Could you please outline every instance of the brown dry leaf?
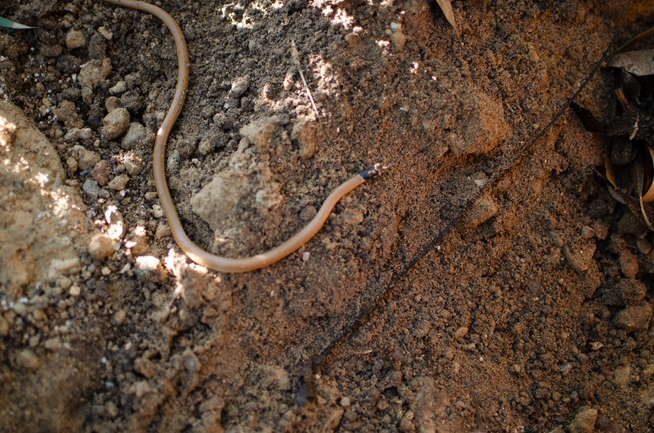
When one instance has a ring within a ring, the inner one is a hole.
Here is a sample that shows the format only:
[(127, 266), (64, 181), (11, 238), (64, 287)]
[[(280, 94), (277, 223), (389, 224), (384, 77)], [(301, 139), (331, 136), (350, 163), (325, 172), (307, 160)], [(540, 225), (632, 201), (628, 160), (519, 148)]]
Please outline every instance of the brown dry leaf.
[(459, 34), (458, 29), (455, 20), (453, 11), (450, 0), (436, 0), (443, 12), (445, 16), (448, 21), (453, 27), (458, 37)]

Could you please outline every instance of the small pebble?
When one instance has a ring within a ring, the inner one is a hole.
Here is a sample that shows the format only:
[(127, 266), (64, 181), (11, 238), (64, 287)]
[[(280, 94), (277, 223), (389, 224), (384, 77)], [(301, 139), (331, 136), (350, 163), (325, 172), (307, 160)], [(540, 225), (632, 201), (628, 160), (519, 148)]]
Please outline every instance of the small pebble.
[(112, 39), (113, 35), (113, 34), (110, 30), (103, 26), (100, 26), (98, 29), (98, 33), (100, 33), (105, 39), (110, 40)]
[(45, 321), (47, 318), (47, 316), (44, 311), (40, 310), (35, 310), (32, 314), (34, 320), (39, 321)]
[(568, 427), (568, 431), (571, 433), (590, 433), (594, 432), (595, 428), (595, 422), (597, 418), (598, 414), (597, 409), (588, 408), (580, 411), (575, 417)]
[(61, 349), (62, 345), (62, 341), (59, 337), (56, 337), (49, 339), (44, 342), (44, 347), (49, 350), (54, 351)]
[(140, 174), (143, 168), (143, 165), (141, 157), (131, 152), (126, 155), (124, 162), (124, 165), (129, 175), (134, 176)]
[(114, 323), (118, 325), (122, 325), (126, 320), (126, 312), (123, 310), (119, 310), (114, 314), (113, 319)]
[(619, 256), (619, 261), (621, 270), (624, 276), (628, 278), (635, 279), (638, 273), (639, 269), (638, 261), (636, 255), (625, 249), (620, 251)]
[(38, 367), (39, 363), (39, 359), (33, 351), (29, 349), (25, 349), (19, 353), (18, 358), (18, 362), (24, 367), (31, 369)]
[(104, 276), (107, 276), (111, 274), (111, 270), (107, 267), (103, 267), (101, 270), (101, 274)]
[(40, 341), (40, 337), (37, 335), (35, 335), (30, 337), (28, 342), (29, 346), (33, 348), (37, 346), (38, 345)]
[(74, 297), (76, 297), (80, 295), (81, 291), (80, 287), (76, 285), (72, 285), (69, 290), (69, 294)]
[(71, 287), (73, 283), (71, 279), (67, 277), (61, 277), (59, 281), (59, 285), (62, 289), (66, 290)]
[(88, 251), (90, 255), (94, 258), (98, 260), (103, 260), (112, 255), (114, 251), (114, 246), (112, 241), (106, 234), (98, 233), (93, 236), (90, 241), (88, 247)]
[(11, 328), (9, 323), (4, 317), (0, 316), (0, 336), (3, 337), (7, 336), (9, 333)]
[(101, 134), (110, 140), (114, 139), (124, 134), (130, 126), (130, 116), (129, 111), (125, 108), (116, 108), (108, 114), (103, 120), (103, 125), (100, 130)]
[(138, 122), (131, 122), (126, 134), (122, 142), (122, 147), (125, 149), (130, 149), (134, 148), (143, 141), (146, 139), (147, 132), (144, 126)]
[(652, 250), (652, 244), (646, 239), (639, 239), (636, 241), (636, 245), (638, 249), (641, 254), (645, 255), (649, 254)]
[(109, 182), (108, 187), (111, 189), (120, 191), (124, 190), (129, 180), (129, 179), (128, 175), (123, 174), (115, 177)]
[(632, 332), (646, 328), (652, 316), (652, 306), (646, 302), (640, 303), (642, 304), (628, 306), (617, 313), (614, 319), (614, 323), (617, 327), (625, 330), (628, 332)]
[(126, 82), (121, 80), (117, 82), (114, 86), (109, 89), (109, 93), (113, 95), (123, 94), (126, 90), (127, 92), (127, 86)]
[(168, 225), (162, 222), (160, 222), (157, 227), (155, 234), (155, 238), (158, 240), (162, 238), (171, 234), (171, 231)]
[(464, 327), (466, 326), (458, 328), (454, 335), (454, 338), (458, 340), (466, 336), (468, 332), (468, 327)]
[(84, 35), (82, 31), (73, 29), (68, 32), (66, 36), (65, 42), (68, 49), (75, 49), (84, 46), (86, 42)]
[(247, 77), (240, 77), (235, 80), (232, 84), (231, 90), (229, 91), (228, 98), (238, 98), (246, 92), (248, 88), (250, 83), (250, 79), (246, 76)]
[(97, 182), (93, 180), (89, 179), (87, 179), (84, 183), (82, 188), (85, 193), (90, 197), (95, 200), (97, 200), (98, 196), (99, 196), (100, 188)]
[(20, 302), (19, 302), (15, 304), (14, 305), (13, 309), (15, 313), (22, 317), (26, 316), (28, 312), (28, 307), (24, 304)]
[(101, 157), (99, 153), (82, 148), (79, 151), (79, 160), (78, 162), (80, 170), (85, 170), (90, 169), (93, 167), (100, 161)]
[(350, 398), (348, 397), (344, 397), (340, 399), (339, 405), (342, 407), (349, 407), (351, 403)]

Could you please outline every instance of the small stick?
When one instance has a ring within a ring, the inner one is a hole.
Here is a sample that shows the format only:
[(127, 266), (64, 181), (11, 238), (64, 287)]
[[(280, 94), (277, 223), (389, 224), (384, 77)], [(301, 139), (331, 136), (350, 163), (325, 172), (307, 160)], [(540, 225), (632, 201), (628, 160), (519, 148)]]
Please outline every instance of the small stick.
[(516, 153), (507, 166), (501, 169), (481, 188), (468, 199), (464, 205), (439, 233), (416, 254), (391, 280), (381, 292), (355, 317), (354, 321), (347, 325), (336, 338), (332, 340), (322, 352), (310, 362), (311, 371), (318, 369), (327, 357), (338, 345), (349, 337), (354, 330), (358, 328), (366, 318), (385, 296), (389, 294), (395, 284), (406, 275), (409, 270), (448, 235), (455, 225), (478, 199), (485, 193), (502, 177), (524, 157), (527, 152), (558, 120), (565, 112), (576, 98), (587, 85), (607, 57), (617, 37), (617, 33), (599, 61), (583, 82), (578, 89), (555, 115), (549, 123), (537, 133)]
[(300, 76), (312, 105), (314, 111), (317, 117), (321, 117), (320, 116), (313, 98), (302, 71), (301, 69), (301, 65), (299, 53), (293, 40), (291, 43), (291, 54), (293, 62), (297, 66)]

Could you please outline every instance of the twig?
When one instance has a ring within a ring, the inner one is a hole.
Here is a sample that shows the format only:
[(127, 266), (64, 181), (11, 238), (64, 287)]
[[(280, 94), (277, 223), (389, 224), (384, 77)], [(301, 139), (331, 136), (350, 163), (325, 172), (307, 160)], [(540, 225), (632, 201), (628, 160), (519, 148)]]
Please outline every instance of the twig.
[(574, 100), (588, 84), (608, 55), (617, 37), (617, 33), (598, 62), (578, 89), (546, 126), (539, 131), (534, 137), (516, 153), (507, 166), (494, 174), (488, 182), (469, 198), (458, 212), (438, 234), (396, 274), (381, 292), (369, 303), (367, 307), (356, 316), (353, 322), (346, 326), (337, 338), (332, 340), (324, 350), (311, 361), (311, 371), (315, 371), (323, 362), (328, 355), (355, 330), (379, 303), (383, 297), (387, 295), (398, 281), (406, 275), (409, 270), (448, 235), (457, 223), (476, 201), (513, 167), (517, 164), (532, 147), (559, 119), (570, 106)]
[(314, 111), (317, 117), (321, 117), (320, 116), (313, 98), (302, 71), (299, 53), (295, 45), (294, 40), (291, 43), (291, 53), (292, 59), (295, 65), (296, 65), (302, 81), (305, 87), (307, 93), (312, 105)]

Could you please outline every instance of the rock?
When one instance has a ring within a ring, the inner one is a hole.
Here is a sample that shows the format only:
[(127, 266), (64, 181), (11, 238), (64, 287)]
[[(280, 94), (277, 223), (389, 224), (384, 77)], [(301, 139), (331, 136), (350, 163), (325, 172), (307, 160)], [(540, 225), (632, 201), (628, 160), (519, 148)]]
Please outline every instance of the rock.
[(28, 308), (23, 302), (19, 302), (14, 304), (13, 309), (16, 314), (21, 317), (26, 317), (28, 313)]
[[(16, 106), (0, 99), (0, 148), (4, 157), (0, 169), (0, 285), (5, 296), (10, 300), (19, 298), (30, 283), (47, 280), (52, 258), (76, 257), (82, 249), (86, 230), (84, 204), (77, 190), (64, 185), (66, 175), (56, 151), (43, 134)], [(18, 167), (29, 167), (28, 171)]]
[(195, 354), (190, 348), (186, 348), (182, 355), (182, 359), (186, 368), (190, 373), (194, 373), (200, 370), (201, 364), (199, 360)]
[(137, 147), (146, 137), (147, 132), (144, 126), (137, 122), (132, 122), (129, 126), (129, 128), (122, 142), (122, 147), (125, 149), (132, 149)]
[(168, 225), (160, 221), (156, 229), (155, 235), (155, 239), (159, 240), (160, 239), (171, 234), (171, 231)]
[(56, 351), (62, 348), (62, 342), (60, 338), (59, 337), (55, 337), (44, 341), (44, 346), (47, 350)]
[(300, 157), (305, 160), (310, 158), (314, 155), (317, 148), (316, 131), (316, 126), (315, 122), (303, 118), (294, 124), (291, 134), (291, 139), (298, 142), (300, 149)]
[(76, 297), (80, 295), (81, 293), (81, 289), (79, 286), (75, 285), (74, 285), (70, 287), (69, 291), (69, 295), (73, 297)]
[(107, 113), (110, 113), (116, 109), (122, 107), (121, 101), (115, 96), (109, 96), (105, 101), (105, 107), (107, 111)]
[(113, 318), (113, 322), (117, 325), (121, 325), (125, 323), (126, 319), (126, 312), (123, 310), (119, 310), (114, 314)]
[(504, 109), (500, 100), (492, 99), (487, 95), (483, 93), (479, 93), (475, 95), (468, 95), (467, 100), (471, 100), (470, 111), (461, 125), (465, 125), (462, 134), (462, 140), (455, 140), (450, 143), (450, 149), (455, 155), (488, 153), (493, 149), (507, 137), (509, 130), (508, 126), (504, 118)]
[(487, 195), (482, 195), (473, 205), (464, 218), (464, 222), (463, 223), (466, 229), (470, 230), (480, 225), (496, 215), (499, 211), (499, 207), (491, 197)]
[(590, 268), (591, 263), (593, 260), (593, 256), (596, 250), (596, 243), (594, 239), (580, 239), (579, 241), (573, 244), (563, 246), (563, 253), (569, 265), (576, 271), (580, 273), (584, 272)]
[(151, 256), (141, 256), (136, 258), (136, 261), (134, 271), (137, 277), (141, 280), (150, 280), (158, 282), (163, 281), (167, 278), (166, 272), (158, 258)]
[(29, 369), (34, 369), (38, 367), (40, 363), (39, 359), (33, 351), (29, 349), (24, 349), (19, 353), (17, 361), (22, 366)]
[(77, 111), (75, 103), (71, 101), (63, 100), (54, 111), (54, 113), (57, 119), (64, 122), (68, 124), (73, 120), (77, 118)]
[(455, 332), (454, 337), (457, 340), (461, 339), (467, 335), (468, 331), (468, 327), (464, 327), (461, 327)]
[(276, 182), (270, 182), (265, 185), (265, 189), (261, 189), (257, 191), (255, 195), (255, 199), (256, 203), (267, 209), (273, 208), (279, 205), (283, 200), (283, 196), (281, 193), (281, 185)]
[(96, 59), (91, 60), (83, 65), (78, 76), (78, 80), (83, 87), (94, 87), (99, 81), (103, 80), (108, 76), (112, 69), (111, 66), (111, 62), (109, 58), (106, 58), (101, 61)]
[(639, 269), (638, 260), (636, 256), (627, 249), (622, 249), (619, 254), (619, 261), (621, 270), (624, 276), (628, 278), (635, 279)]
[(145, 227), (138, 225), (132, 229), (128, 238), (125, 244), (125, 248), (131, 249), (133, 256), (140, 256), (147, 252), (149, 245), (148, 245)]
[(138, 155), (132, 152), (128, 152), (123, 161), (124, 164), (127, 171), (130, 176), (135, 176), (141, 173), (143, 166), (142, 158)]
[(625, 330), (628, 332), (632, 332), (646, 329), (652, 316), (652, 306), (646, 302), (639, 303), (641, 304), (627, 306), (627, 307), (617, 313), (614, 319), (614, 323), (617, 327)]
[(100, 130), (102, 135), (111, 140), (116, 138), (125, 133), (130, 126), (130, 116), (129, 111), (125, 108), (117, 108), (109, 113), (103, 120), (103, 125)]
[(272, 116), (254, 121), (243, 127), (239, 131), (240, 134), (254, 144), (260, 149), (266, 148), (274, 134), (278, 130), (280, 120), (278, 116)]
[(133, 115), (141, 109), (143, 105), (143, 101), (140, 95), (135, 91), (131, 90), (122, 94), (121, 98), (121, 102), (123, 106), (130, 111)]
[(78, 161), (79, 169), (83, 170), (87, 170), (95, 166), (99, 162), (101, 158), (99, 153), (85, 149), (84, 147), (79, 150), (79, 156)]
[(129, 181), (129, 177), (125, 174), (117, 176), (109, 182), (108, 187), (111, 189), (120, 191), (125, 189), (126, 185)]
[(590, 433), (594, 432), (595, 428), (595, 422), (597, 418), (598, 414), (598, 410), (589, 408), (587, 409), (582, 409), (575, 417), (568, 427), (568, 431), (571, 433)]
[(406, 37), (400, 29), (397, 30), (392, 32), (391, 31), (390, 38), (391, 42), (395, 48), (399, 51), (401, 51), (404, 49), (406, 42)]
[(630, 379), (631, 372), (631, 368), (629, 364), (622, 366), (616, 368), (613, 375), (613, 381), (617, 386), (624, 387), (629, 383)]
[(109, 93), (113, 95), (116, 95), (124, 93), (127, 89), (127, 85), (125, 81), (122, 80), (117, 82), (114, 86), (109, 89)]
[(11, 329), (9, 322), (3, 317), (0, 314), (0, 337), (4, 337), (8, 335)]
[(95, 200), (98, 198), (99, 193), (100, 189), (98, 184), (95, 180), (87, 179), (84, 183), (82, 188), (85, 193), (90, 197)]
[(103, 186), (107, 184), (110, 172), (109, 163), (105, 160), (100, 160), (93, 168), (90, 173), (92, 178), (101, 186)]
[(614, 284), (608, 284), (602, 289), (601, 298), (602, 302), (607, 305), (617, 305), (621, 306), (638, 303), (644, 299), (648, 289), (646, 285), (640, 281), (626, 278), (621, 278)]
[(99, 233), (93, 235), (88, 245), (88, 253), (94, 258), (101, 261), (107, 258), (113, 254), (115, 250), (114, 248), (114, 244), (110, 237), (105, 234)]
[(291, 389), (291, 382), (287, 371), (281, 367), (273, 365), (259, 365), (258, 371), (260, 378), (259, 385), (265, 389), (278, 389), (282, 391), (287, 391)]
[(66, 35), (65, 42), (68, 49), (74, 49), (82, 47), (86, 44), (86, 41), (83, 32), (79, 30), (71, 29)]
[(111, 240), (115, 242), (120, 241), (124, 237), (125, 233), (125, 229), (124, 218), (115, 205), (109, 205), (104, 214), (105, 220), (109, 226), (107, 230), (107, 235)]
[(78, 273), (81, 269), (81, 262), (79, 258), (75, 257), (75, 258), (60, 260), (62, 259), (52, 259), (50, 265), (48, 272), (48, 280), (52, 282), (56, 281), (60, 277), (64, 275), (68, 275)]
[(232, 84), (231, 88), (228, 94), (228, 97), (233, 99), (238, 98), (244, 94), (247, 90), (250, 84), (250, 80), (248, 76), (244, 77), (240, 77), (235, 80)]
[(199, 153), (205, 156), (212, 152), (215, 147), (210, 140), (202, 140), (199, 145), (198, 148)]
[(234, 210), (242, 198), (248, 194), (247, 182), (247, 178), (242, 175), (229, 172), (221, 175), (217, 176), (199, 192), (192, 197), (190, 201), (193, 212), (202, 218), (213, 230), (217, 230), (221, 222), (225, 220), (229, 213)]
[(69, 175), (73, 175), (78, 169), (78, 162), (75, 158), (71, 157), (66, 162), (67, 168), (68, 166), (68, 171)]

